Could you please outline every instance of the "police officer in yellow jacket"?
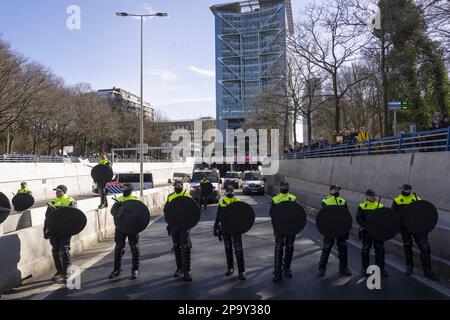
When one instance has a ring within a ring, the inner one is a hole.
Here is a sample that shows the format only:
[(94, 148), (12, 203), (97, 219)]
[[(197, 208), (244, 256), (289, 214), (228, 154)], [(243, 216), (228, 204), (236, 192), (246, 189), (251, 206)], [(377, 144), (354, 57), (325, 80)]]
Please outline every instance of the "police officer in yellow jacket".
[[(106, 190), (106, 185), (101, 185), (97, 184), (97, 186), (100, 197), (101, 202), (98, 208), (100, 209), (108, 207), (107, 197)], [(106, 154), (104, 153), (102, 153), (100, 157), (99, 164), (104, 165), (111, 167), (112, 167), (112, 165), (110, 161), (108, 159)]]
[(20, 186), (22, 187), (17, 191), (18, 195), (20, 193), (24, 193), (32, 195), (32, 193), (27, 187), (27, 183), (25, 182), (21, 182)]
[(60, 237), (50, 233), (48, 226), (48, 221), (50, 216), (55, 213), (55, 208), (62, 207), (77, 207), (74, 199), (66, 195), (67, 191), (67, 187), (64, 185), (59, 185), (54, 190), (56, 193), (56, 197), (50, 201), (45, 215), (44, 228), (44, 238), (49, 240), (52, 247), (52, 255), (57, 273), (52, 278), (53, 281), (67, 280), (68, 276), (67, 271), (71, 263), (70, 252), (71, 237)]
[(234, 189), (230, 186), (226, 186), (225, 196), (223, 200), (219, 202), (219, 204), (215, 222), (213, 232), (214, 236), (219, 237), (219, 241), (223, 238), (224, 244), (227, 263), (227, 270), (224, 276), (231, 276), (234, 272), (233, 249), (233, 245), (234, 247), (237, 262), (239, 275), (237, 276), (241, 280), (246, 280), (245, 271), (245, 266), (243, 249), (242, 240), (242, 234), (232, 234), (222, 233), (220, 222), (221, 220), (222, 211), (229, 205), (236, 202), (241, 200), (234, 195)]
[[(175, 256), (176, 264), (177, 268), (174, 274), (174, 277), (179, 277), (183, 275), (183, 281), (192, 281), (191, 270), (191, 257), (190, 234), (190, 230), (179, 230), (169, 225), (168, 224), (167, 230), (173, 241), (173, 249)], [(191, 197), (187, 191), (183, 189), (183, 184), (179, 181), (174, 182), (174, 188), (175, 192), (171, 193), (168, 197), (166, 205), (175, 199), (179, 197)]]
[[(283, 273), (288, 278), (292, 278), (292, 273), (290, 267), (293, 256), (294, 249), (295, 235), (289, 236), (281, 235), (274, 233), (275, 239), (274, 272), (274, 276), (273, 281), (276, 282), (280, 281)], [(295, 195), (289, 193), (289, 184), (286, 182), (282, 182), (280, 186), (280, 193), (272, 198), (272, 206), (287, 201), (296, 202), (297, 199)], [(285, 251), (283, 252), (284, 247), (285, 247)], [(284, 262), (283, 259), (283, 253), (284, 255)]]
[[(413, 253), (412, 248), (414, 239), (420, 250), (420, 255), (424, 276), (433, 280), (438, 280), (438, 277), (433, 272), (431, 268), (431, 249), (428, 240), (428, 235), (417, 235), (413, 234), (402, 226), (401, 231), (406, 263), (406, 274), (410, 276), (413, 272)], [(407, 206), (415, 201), (421, 200), (422, 199), (412, 192), (412, 185), (404, 184), (400, 189), (402, 194), (395, 198), (392, 205), (392, 209), (397, 212), (401, 213)]]
[[(336, 239), (331, 237), (324, 237), (323, 243), (323, 247), (319, 263), (319, 276), (321, 277), (325, 276), (326, 268), (331, 250), (336, 240), (337, 241), (339, 264), (339, 270), (341, 274), (347, 276), (352, 276), (351, 272), (348, 267), (347, 238), (348, 240), (349, 235), (347, 235)], [(332, 206), (341, 206), (348, 209), (346, 201), (340, 197), (340, 190), (343, 189), (336, 185), (330, 185), (330, 194), (323, 199), (321, 203), (323, 207)]]
[(361, 274), (366, 277), (368, 277), (367, 269), (370, 263), (370, 251), (373, 244), (375, 251), (375, 260), (376, 264), (380, 269), (383, 277), (387, 277), (389, 275), (385, 269), (385, 256), (384, 241), (377, 241), (371, 238), (366, 229), (367, 219), (369, 215), (374, 214), (375, 210), (379, 208), (383, 208), (383, 204), (376, 201), (376, 192), (370, 189), (366, 191), (366, 201), (362, 203), (358, 206), (356, 217), (358, 224), (361, 226), (360, 237), (362, 241), (361, 260), (362, 266)]
[(209, 196), (204, 189), (203, 189), (205, 185), (209, 184), (211, 182), (205, 177), (204, 176), (200, 182), (200, 205), (203, 205), (205, 210), (207, 210), (207, 205), (209, 200), (208, 197)]
[[(131, 279), (134, 280), (138, 278), (139, 272), (139, 262), (140, 257), (139, 246), (139, 234), (126, 234), (122, 232), (116, 228), (115, 233), (115, 237), (114, 264), (114, 270), (109, 276), (110, 279), (114, 279), (120, 276), (122, 270), (121, 265), (122, 258), (125, 252), (124, 247), (125, 249), (126, 240), (128, 237), (128, 241), (132, 255), (132, 262)], [(127, 201), (134, 200), (138, 200), (140, 199), (132, 194), (133, 188), (132, 184), (125, 184), (122, 188), (123, 195), (115, 200), (116, 202), (111, 210), (111, 214), (114, 216), (117, 212), (121, 205)]]

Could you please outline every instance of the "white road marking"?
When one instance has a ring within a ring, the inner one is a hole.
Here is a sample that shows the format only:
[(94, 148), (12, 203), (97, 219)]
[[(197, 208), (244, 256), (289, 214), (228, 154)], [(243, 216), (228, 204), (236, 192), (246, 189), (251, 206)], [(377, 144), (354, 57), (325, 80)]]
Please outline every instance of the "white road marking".
[[(45, 299), (56, 291), (61, 289), (67, 286), (64, 284), (53, 284), (46, 287), (39, 291), (31, 300), (43, 300)], [(80, 275), (85, 271), (97, 263), (113, 251), (116, 245), (112, 245), (114, 246), (109, 247), (99, 254), (93, 258), (83, 264), (80, 268), (81, 271), (79, 273)], [(150, 226), (157, 221), (163, 217), (163, 215), (161, 215), (154, 220), (150, 222), (149, 226)], [(72, 276), (74, 277), (78, 275), (78, 272)]]

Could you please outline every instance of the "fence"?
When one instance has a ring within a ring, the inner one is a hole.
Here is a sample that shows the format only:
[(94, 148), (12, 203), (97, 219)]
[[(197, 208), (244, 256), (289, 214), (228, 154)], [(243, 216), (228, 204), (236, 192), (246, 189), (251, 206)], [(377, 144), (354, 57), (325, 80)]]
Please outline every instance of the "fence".
[[(0, 154), (0, 162), (7, 163), (15, 163), (19, 162), (28, 163), (80, 163), (80, 158), (78, 157), (70, 157), (41, 155), (25, 154)], [(132, 163), (139, 162), (139, 158), (118, 158), (114, 157), (114, 162), (125, 163)], [(148, 163), (163, 162), (173, 162), (169, 159), (155, 159), (148, 157), (144, 157), (144, 162)], [(81, 159), (85, 160), (89, 160), (89, 162), (94, 163), (98, 162), (100, 158), (91, 157), (87, 158), (81, 158)], [(179, 161), (184, 162), (186, 161), (184, 158)]]
[(409, 153), (416, 152), (427, 152), (450, 151), (450, 126), (449, 128), (409, 133), (403, 133), (399, 136), (374, 139), (357, 143), (351, 142), (344, 144), (335, 145), (324, 148), (310, 149), (294, 152), (284, 153), (284, 159), (294, 159), (315, 158), (334, 157), (372, 155)]

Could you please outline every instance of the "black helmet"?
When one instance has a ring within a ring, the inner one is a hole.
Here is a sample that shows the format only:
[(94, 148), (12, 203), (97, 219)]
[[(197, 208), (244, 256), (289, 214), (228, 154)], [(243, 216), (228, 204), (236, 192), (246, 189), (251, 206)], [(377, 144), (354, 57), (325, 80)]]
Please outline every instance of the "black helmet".
[(133, 190), (133, 185), (128, 183), (126, 184), (124, 184), (122, 188), (122, 191), (125, 192), (125, 191), (132, 192)]
[(280, 191), (283, 193), (287, 193), (289, 190), (289, 183), (285, 182), (282, 182), (280, 185)]
[(366, 196), (376, 196), (376, 194), (374, 190), (370, 189), (366, 191)]

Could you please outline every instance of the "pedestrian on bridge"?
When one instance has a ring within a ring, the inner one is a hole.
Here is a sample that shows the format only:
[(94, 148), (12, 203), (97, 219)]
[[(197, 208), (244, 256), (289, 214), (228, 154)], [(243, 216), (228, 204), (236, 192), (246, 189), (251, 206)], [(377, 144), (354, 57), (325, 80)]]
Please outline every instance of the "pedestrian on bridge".
[[(283, 272), (286, 278), (292, 278), (292, 273), (290, 267), (292, 261), (294, 249), (294, 244), (296, 236), (294, 235), (287, 236), (279, 234), (274, 233), (275, 239), (274, 275), (273, 282), (277, 282), (281, 280)], [(289, 193), (289, 184), (286, 182), (282, 182), (280, 186), (280, 193), (272, 198), (272, 206), (287, 201), (296, 202), (297, 199), (295, 195)], [(283, 254), (284, 256), (284, 262), (283, 259)]]
[[(177, 268), (173, 276), (177, 278), (183, 275), (183, 281), (192, 281), (191, 270), (191, 249), (190, 230), (178, 230), (168, 225), (167, 228), (168, 234), (172, 237), (173, 243), (173, 249), (175, 256), (176, 264)], [(176, 181), (174, 185), (174, 192), (169, 195), (167, 200), (166, 205), (178, 197), (191, 197), (187, 191), (183, 189), (183, 185), (180, 181)]]
[(32, 193), (27, 187), (27, 183), (25, 182), (21, 182), (20, 186), (21, 186), (19, 190), (17, 192), (18, 194), (23, 193), (32, 195)]
[[(134, 280), (138, 278), (139, 272), (140, 253), (139, 250), (139, 234), (126, 234), (122, 232), (116, 227), (115, 232), (115, 237), (114, 264), (114, 268), (113, 272), (109, 275), (109, 279), (114, 279), (120, 276), (122, 270), (121, 265), (122, 258), (125, 252), (124, 247), (125, 249), (126, 240), (128, 237), (128, 241), (132, 255), (132, 264), (131, 279)], [(125, 184), (122, 189), (123, 195), (115, 200), (116, 202), (111, 210), (111, 214), (114, 216), (122, 205), (127, 201), (136, 200), (140, 199), (132, 194), (133, 188), (132, 184)]]
[[(97, 186), (100, 197), (101, 202), (98, 208), (100, 209), (108, 207), (107, 197), (106, 188), (106, 184), (97, 184)], [(112, 165), (110, 161), (108, 159), (106, 153), (102, 153), (100, 157), (99, 164), (109, 166), (107, 167), (112, 167)]]
[(245, 266), (243, 249), (242, 240), (242, 234), (234, 234), (222, 233), (220, 222), (221, 220), (222, 211), (229, 205), (235, 202), (241, 201), (234, 194), (234, 190), (232, 186), (227, 185), (225, 193), (225, 198), (221, 201), (219, 203), (213, 232), (214, 236), (218, 237), (221, 242), (223, 237), (224, 244), (227, 263), (227, 270), (225, 276), (230, 277), (234, 272), (233, 249), (233, 245), (234, 247), (238, 268), (239, 273), (238, 277), (241, 281), (246, 279), (245, 272)]
[(361, 228), (359, 235), (362, 242), (361, 259), (362, 267), (361, 274), (366, 277), (368, 277), (367, 269), (370, 263), (370, 251), (373, 244), (375, 252), (375, 259), (376, 265), (380, 268), (382, 277), (387, 277), (388, 273), (385, 269), (385, 256), (384, 241), (377, 241), (371, 238), (366, 229), (367, 217), (372, 214), (375, 214), (375, 210), (384, 207), (383, 203), (376, 201), (376, 192), (370, 189), (366, 191), (366, 201), (358, 205), (356, 217), (357, 221)]
[[(337, 243), (339, 263), (339, 270), (341, 274), (347, 276), (351, 276), (352, 274), (348, 267), (348, 262), (347, 241), (349, 237), (349, 234), (345, 235), (345, 236), (337, 238), (328, 237), (324, 236), (322, 252), (319, 263), (319, 272), (318, 274), (321, 278), (325, 275), (327, 263), (333, 246), (336, 241)], [(340, 195), (340, 191), (342, 188), (336, 185), (330, 185), (330, 194), (321, 201), (322, 207), (333, 206), (341, 206), (348, 209), (347, 203)]]
[[(431, 249), (428, 240), (428, 235), (419, 235), (413, 234), (402, 226), (401, 231), (406, 263), (406, 275), (412, 275), (414, 267), (412, 245), (413, 247), (413, 238), (419, 248), (423, 271), (424, 276), (432, 280), (438, 280), (438, 278), (431, 269)], [(412, 192), (412, 185), (405, 184), (400, 188), (401, 194), (394, 199), (392, 206), (393, 210), (400, 213), (410, 204), (421, 199), (419, 196)]]
[(71, 263), (70, 252), (71, 237), (59, 237), (49, 232), (48, 223), (50, 217), (58, 207), (76, 207), (76, 203), (74, 199), (66, 195), (67, 193), (67, 187), (63, 184), (52, 190), (56, 191), (56, 198), (51, 200), (48, 207), (45, 215), (44, 228), (44, 238), (49, 240), (52, 247), (52, 255), (57, 273), (52, 278), (53, 281), (61, 281), (59, 280), (67, 281), (68, 277), (67, 271)]

